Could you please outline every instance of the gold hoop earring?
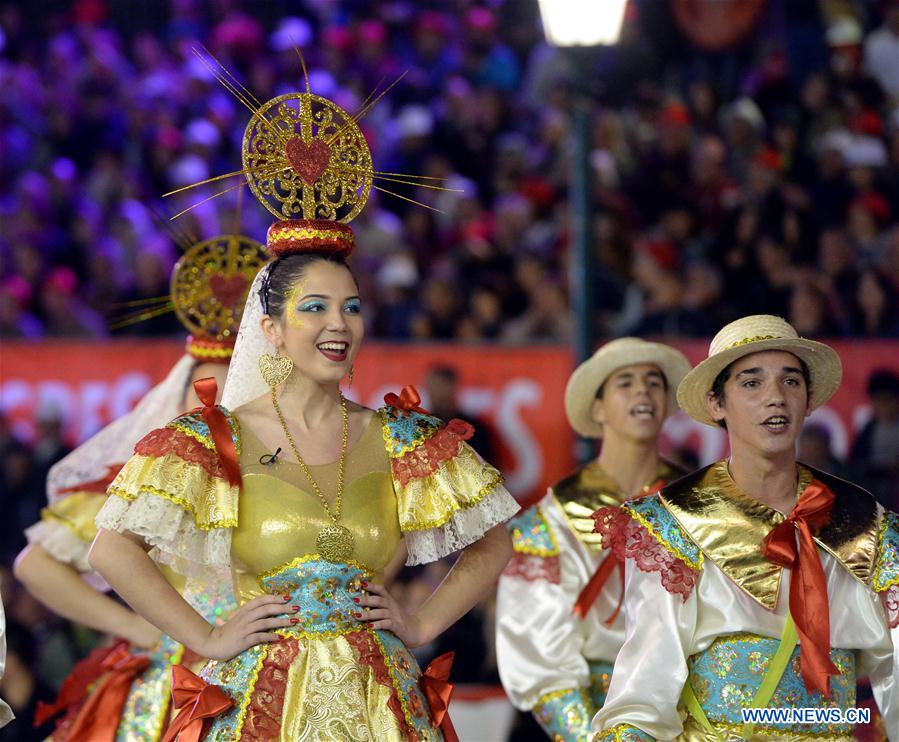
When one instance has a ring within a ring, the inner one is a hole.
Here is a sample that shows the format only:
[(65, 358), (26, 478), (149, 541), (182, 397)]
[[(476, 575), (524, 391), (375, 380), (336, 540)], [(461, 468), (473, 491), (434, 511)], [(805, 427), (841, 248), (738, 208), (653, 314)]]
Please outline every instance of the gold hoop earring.
[(266, 384), (273, 390), (279, 385), (285, 381), (293, 370), (294, 364), (292, 360), (289, 356), (262, 354), (259, 358), (258, 364), (260, 372)]
[(354, 365), (351, 365), (351, 367), (349, 371), (349, 385), (348, 383), (349, 388), (352, 388), (353, 384), (354, 376)]

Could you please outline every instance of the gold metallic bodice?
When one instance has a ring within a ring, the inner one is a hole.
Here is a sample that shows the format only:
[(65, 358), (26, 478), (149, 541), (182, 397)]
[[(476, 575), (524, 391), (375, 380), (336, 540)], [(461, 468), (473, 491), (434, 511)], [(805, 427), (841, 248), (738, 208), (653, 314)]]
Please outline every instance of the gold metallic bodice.
[[(243, 444), (240, 459), (243, 481), (239, 502), (238, 526), (232, 533), (232, 557), (239, 600), (243, 603), (262, 592), (258, 582), (259, 576), (279, 568), (297, 557), (315, 553), (319, 531), (331, 521), (298, 464), (282, 460), (273, 465), (259, 464), (259, 457), (270, 453), (246, 425), (241, 425)], [(359, 440), (350, 450), (347, 457), (341, 523), (353, 533), (355, 540), (353, 559), (377, 573), (383, 570), (394, 555), (401, 537), (392, 479), (378, 418), (376, 414)], [(308, 467), (327, 498), (333, 497), (337, 480), (337, 462), (325, 465)]]
[[(553, 493), (571, 528), (578, 538), (591, 552), (602, 552), (603, 535), (594, 532), (595, 524), (592, 515), (599, 507), (610, 506), (617, 507), (628, 498), (597, 461), (594, 460), (553, 485)], [(660, 483), (666, 483), (681, 477), (684, 472), (668, 462), (660, 459), (655, 475), (652, 481), (646, 483), (638, 497), (648, 494)]]

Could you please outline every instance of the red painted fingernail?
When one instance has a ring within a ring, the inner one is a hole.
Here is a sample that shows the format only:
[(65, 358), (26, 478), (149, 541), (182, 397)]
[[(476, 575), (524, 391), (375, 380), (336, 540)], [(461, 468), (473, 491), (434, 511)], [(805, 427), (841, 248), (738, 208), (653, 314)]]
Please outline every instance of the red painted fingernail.
[(283, 597), (284, 600), (287, 601), (291, 599), (291, 597), (289, 594), (285, 594)]
[(299, 608), (299, 606), (297, 605), (292, 605), (291, 607), (294, 612), (298, 612)]
[(360, 619), (362, 618), (362, 613), (360, 612), (354, 612), (353, 614), (355, 618)]
[(360, 598), (356, 597), (354, 597), (353, 600), (356, 603), (360, 603)]
[(363, 588), (368, 586), (369, 583), (366, 581), (362, 581), (361, 584)]
[(299, 621), (299, 619), (294, 617), (289, 619), (291, 624), (294, 625), (296, 625)]

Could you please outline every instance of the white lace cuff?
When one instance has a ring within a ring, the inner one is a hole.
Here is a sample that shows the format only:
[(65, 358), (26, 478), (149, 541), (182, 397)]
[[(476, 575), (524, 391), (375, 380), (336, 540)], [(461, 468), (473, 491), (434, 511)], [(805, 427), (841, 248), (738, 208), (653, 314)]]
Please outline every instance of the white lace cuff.
[(80, 572), (89, 572), (91, 568), (87, 559), (90, 543), (84, 541), (77, 536), (75, 532), (59, 521), (53, 520), (42, 520), (24, 530), (29, 544), (38, 544), (42, 547), (57, 561), (70, 565)]
[(521, 507), (502, 485), (497, 484), (492, 491), (471, 507), (459, 510), (452, 515), (448, 522), (437, 528), (404, 532), (407, 554), (406, 566), (411, 566), (435, 561), (459, 550), (478, 540), (491, 528), (506, 521), (517, 513)]
[(98, 527), (117, 532), (130, 532), (142, 537), (155, 549), (154, 559), (170, 566), (181, 574), (192, 575), (209, 567), (230, 567), (231, 528), (212, 528), (204, 530), (197, 527), (191, 513), (167, 499), (149, 493), (142, 493), (131, 502), (117, 496), (109, 497), (97, 516), (96, 523)]

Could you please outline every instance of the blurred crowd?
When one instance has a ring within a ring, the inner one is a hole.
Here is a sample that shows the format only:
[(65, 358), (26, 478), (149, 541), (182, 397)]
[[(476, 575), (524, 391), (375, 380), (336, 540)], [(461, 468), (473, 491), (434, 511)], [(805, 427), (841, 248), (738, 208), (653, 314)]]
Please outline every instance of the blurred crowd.
[[(163, 200), (163, 193), (239, 168), (241, 136), (250, 113), (221, 86), (194, 50), (204, 46), (261, 100), (302, 88), (297, 48), (303, 50), (312, 90), (355, 112), (370, 93), (404, 76), (361, 121), (379, 171), (444, 178), (445, 191), (380, 184), (436, 208), (428, 211), (378, 191), (354, 225), (360, 245), (357, 258), (370, 334), (391, 339), (448, 339), (517, 342), (566, 341), (572, 332), (567, 295), (572, 106), (585, 96), (591, 107), (595, 334), (707, 335), (737, 315), (762, 310), (784, 315), (807, 336), (898, 336), (899, 326), (899, 1), (888, 0), (768, 0), (745, 40), (723, 51), (704, 51), (689, 42), (672, 18), (671, 4), (633, 0), (617, 47), (574, 56), (543, 42), (536, 4), (525, 0), (336, 1), (171, 0), (167, 3), (77, 0), (46, 5), (0, 2), (0, 334), (5, 337), (100, 336), (131, 302), (164, 295), (178, 245), (235, 229), (239, 189), (200, 204), (231, 182), (217, 182)], [(243, 231), (262, 240), (270, 217), (247, 194), (240, 210)], [(123, 331), (158, 335), (180, 331), (172, 316), (162, 316)], [(200, 203), (172, 224), (167, 217)]]
[[(379, 171), (441, 178), (446, 191), (382, 184), (433, 209), (379, 192), (353, 224), (359, 246), (355, 260), (370, 335), (393, 340), (568, 342), (573, 332), (568, 293), (572, 108), (586, 101), (590, 109), (594, 329), (597, 338), (620, 335), (707, 336), (738, 315), (762, 311), (784, 315), (805, 337), (899, 337), (899, 0), (769, 0), (746, 39), (718, 52), (698, 49), (677, 27), (669, 2), (632, 0), (621, 42), (614, 48), (572, 55), (543, 41), (535, 2), (527, 0), (166, 0), (19, 3), (0, 0), (0, 338), (101, 337), (139, 302), (167, 294), (170, 269), (186, 244), (237, 229), (261, 241), (271, 216), (236, 190), (207, 200), (230, 184), (212, 183), (166, 199), (162, 194), (240, 167), (241, 137), (250, 113), (224, 89), (194, 49), (205, 47), (261, 100), (302, 88), (299, 47), (308, 66), (311, 89), (353, 113), (371, 93), (401, 78), (361, 121)], [(8, 567), (44, 503), (45, 472), (67, 451), (54, 410), (39, 412), (37, 441), (19, 442), (0, 414), (0, 590), (7, 608), (10, 654), (0, 692), (24, 718), (57, 687), (72, 661), (98, 639), (49, 614), (13, 582)], [(870, 487), (888, 507), (899, 510), (899, 377), (885, 371), (871, 377), (868, 392), (875, 417), (859, 432), (846, 462), (835, 459), (825, 429), (807, 426), (799, 458)], [(429, 652), (464, 647), (453, 673), (459, 682), (497, 682), (492, 645), (492, 601), (487, 600)], [(441, 563), (403, 575), (395, 590), (411, 606), (447, 571)], [(455, 376), (438, 368), (428, 382), (436, 414), (454, 417)], [(183, 332), (173, 315), (164, 315), (114, 332), (163, 336)], [(489, 459), (490, 441), (475, 446)], [(195, 205), (174, 223), (169, 216)]]

